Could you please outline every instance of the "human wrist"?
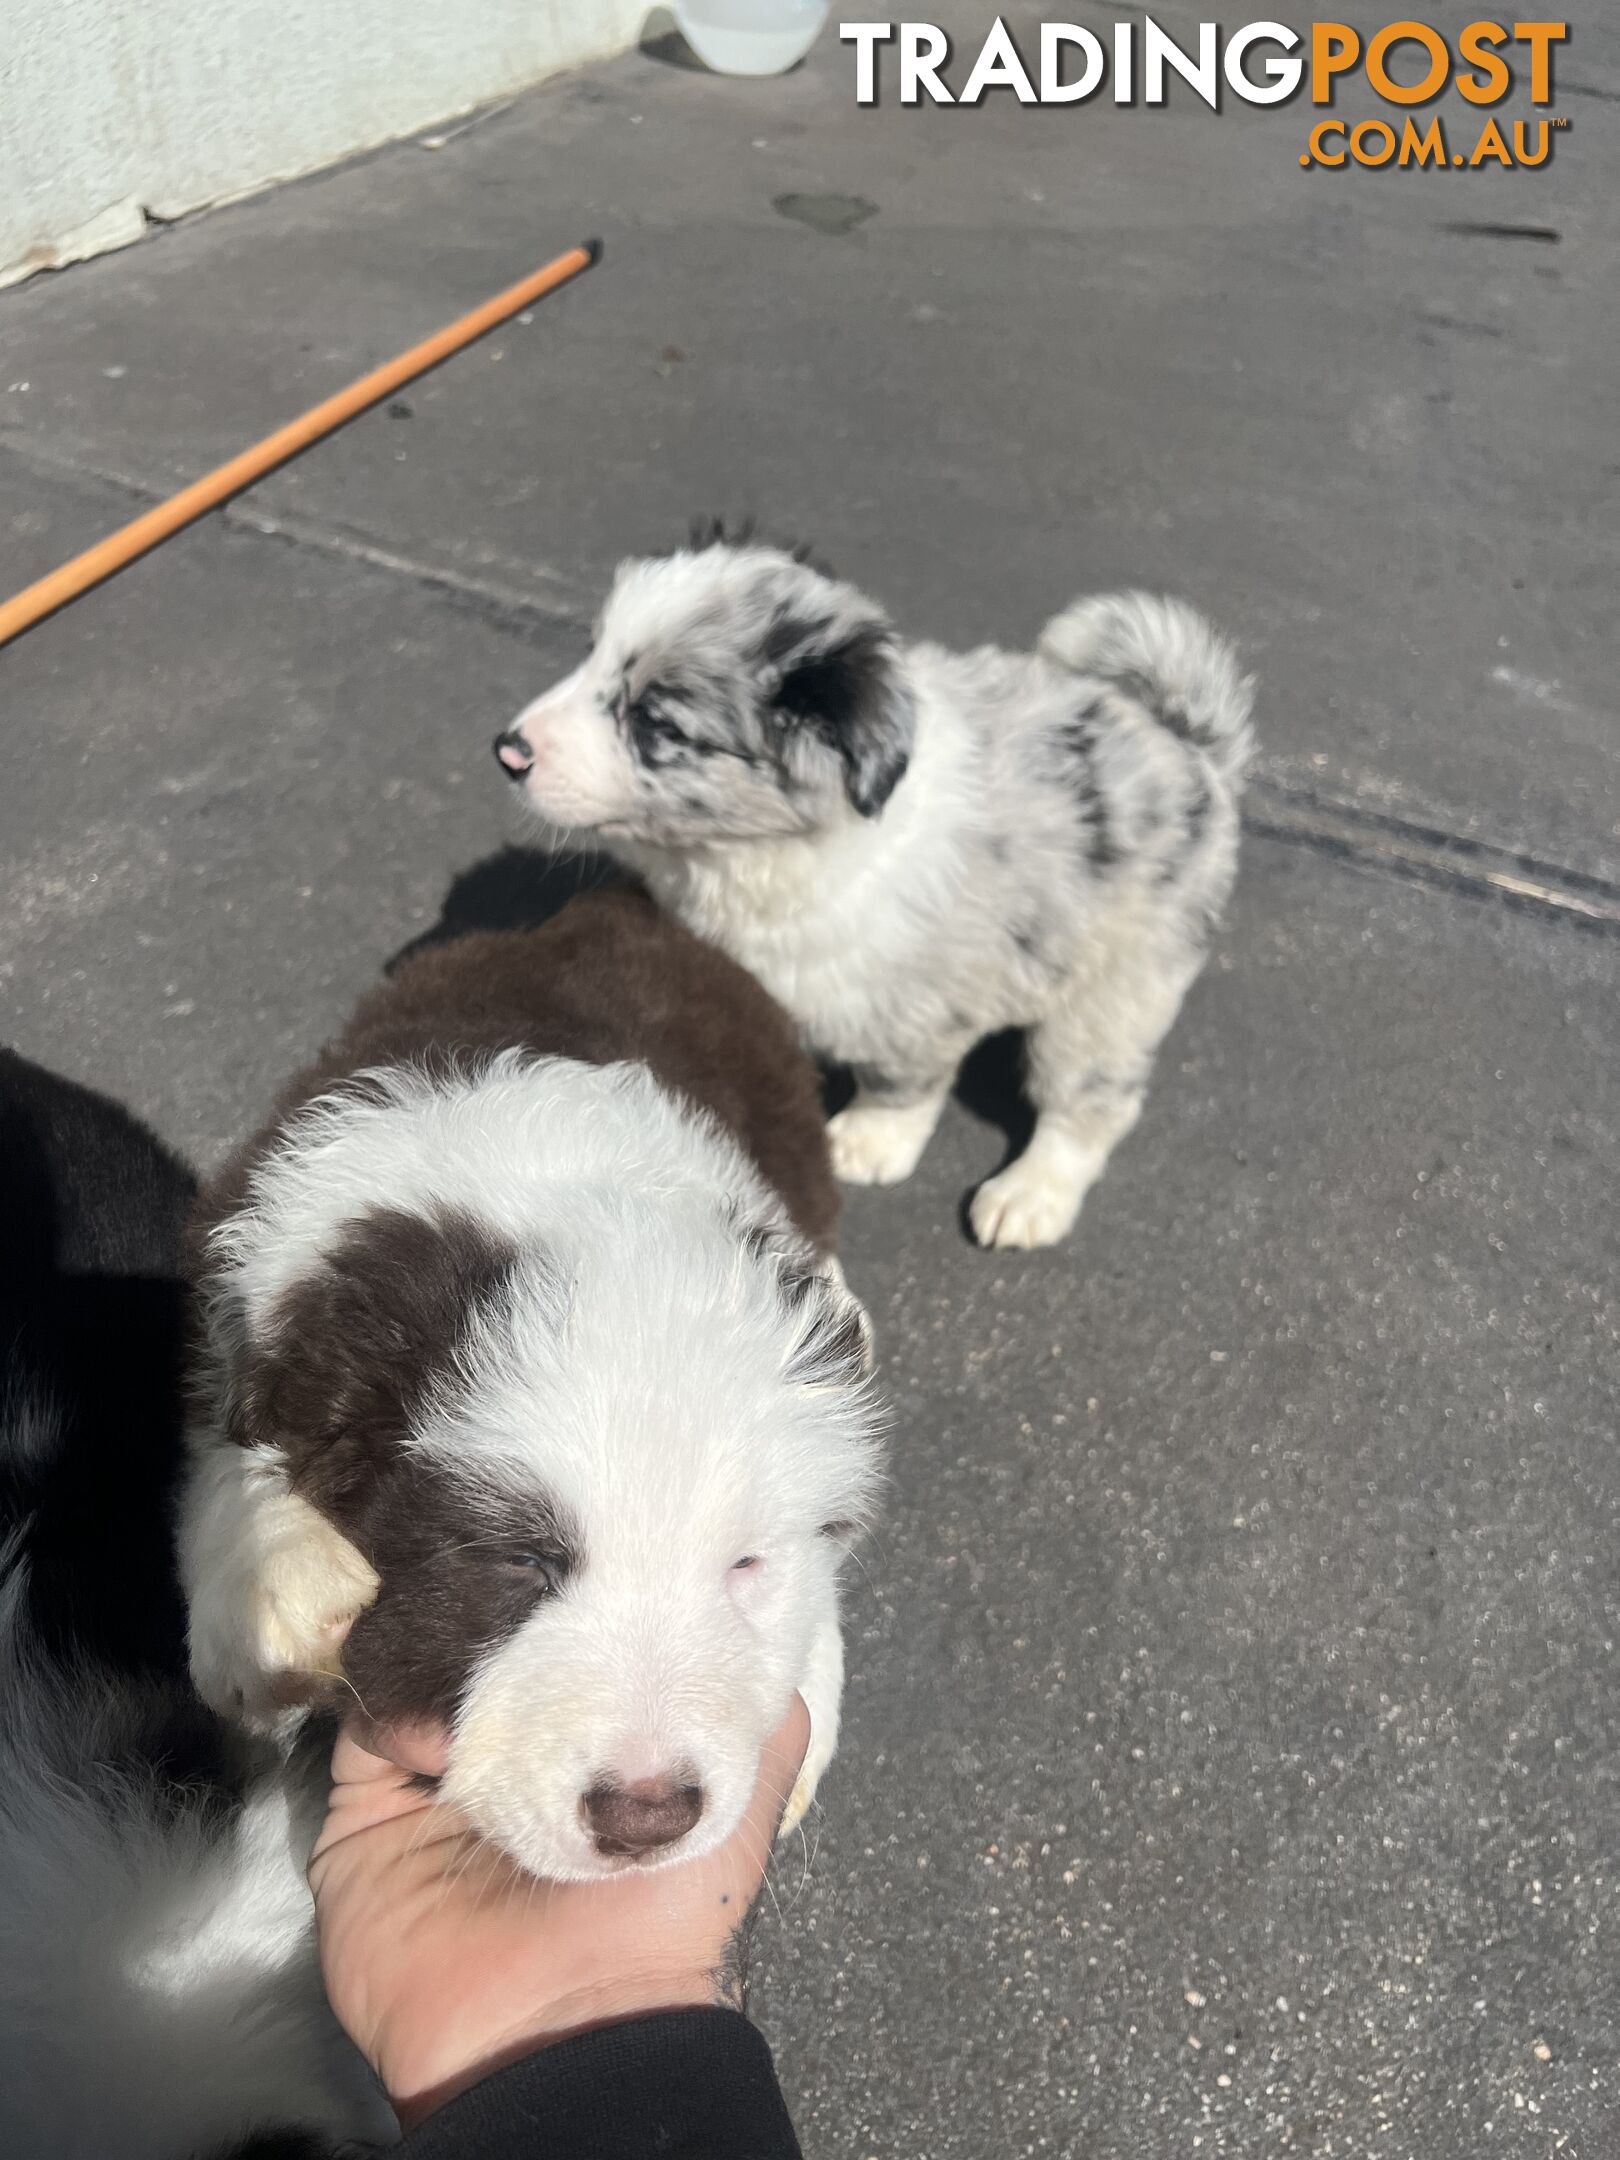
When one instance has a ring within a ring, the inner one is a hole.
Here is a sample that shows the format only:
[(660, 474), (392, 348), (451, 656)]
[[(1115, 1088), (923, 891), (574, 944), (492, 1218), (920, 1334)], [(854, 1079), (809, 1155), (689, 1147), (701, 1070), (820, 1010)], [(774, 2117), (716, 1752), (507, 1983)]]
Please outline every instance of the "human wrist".
[(615, 1974), (610, 1979), (586, 1980), (546, 2000), (507, 2033), (470, 2053), (464, 2062), (447, 2066), (443, 2060), (381, 2065), (390, 2102), (406, 2133), (484, 2080), (544, 2050), (610, 2026), (696, 2009), (739, 2008), (715, 1973), (651, 1971)]
[(464, 2160), (468, 2154), (531, 2152), (705, 2153), (713, 2160), (801, 2160), (777, 2081), (769, 2047), (758, 2027), (732, 2008), (712, 2005), (677, 2009), (602, 2024), (521, 2056), (492, 2071), (407, 2130), (403, 2151), (427, 2160)]

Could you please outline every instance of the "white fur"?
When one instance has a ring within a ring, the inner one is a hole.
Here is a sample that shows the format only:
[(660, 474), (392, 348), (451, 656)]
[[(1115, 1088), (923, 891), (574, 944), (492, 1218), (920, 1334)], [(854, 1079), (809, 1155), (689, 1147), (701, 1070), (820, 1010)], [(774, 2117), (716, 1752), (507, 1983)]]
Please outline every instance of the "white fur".
[[(585, 665), (520, 715), (513, 737), (533, 759), (510, 769), (541, 819), (567, 839), (596, 838), (637, 872), (675, 915), (749, 967), (793, 1014), (815, 1049), (854, 1068), (858, 1094), (831, 1127), (834, 1164), (849, 1181), (889, 1183), (909, 1175), (931, 1134), (960, 1058), (983, 1036), (1009, 1026), (1029, 1029), (1029, 1087), (1038, 1115), (1032, 1147), (975, 1197), (973, 1225), (985, 1244), (1043, 1246), (1064, 1235), (1114, 1145), (1137, 1119), (1154, 1054), (1202, 964), (1205, 941), (1234, 879), (1251, 688), (1227, 647), (1189, 607), (1132, 593), (1079, 603), (1046, 627), (1034, 654), (893, 644), (875, 603), (772, 550), (712, 546), (621, 569)], [(797, 609), (811, 661), (878, 639), (868, 710), (805, 718), (782, 694), (795, 662), (772, 657)], [(693, 750), (640, 752), (630, 713), (668, 679)], [(909, 740), (909, 764), (878, 805), (858, 795), (862, 756), (892, 757), (897, 730)]]
[(377, 1577), (362, 1555), (306, 1501), (289, 1489), (280, 1459), (270, 1450), (219, 1445), (198, 1450), (178, 1532), (181, 1578), (189, 1585), (188, 1628), (192, 1676), (205, 1702), (259, 1730), (291, 1734), (303, 1714), (290, 1706), (285, 1682), (313, 1674), (332, 1675), (340, 1669), (341, 1645), (355, 1617), (376, 1595)]
[[(207, 1288), (215, 1409), (197, 1425), (181, 1545), (197, 1679), (209, 1697), (239, 1711), (273, 1703), (288, 1641), (310, 1670), (324, 1670), (334, 1610), (365, 1578), (331, 1550), (332, 1526), (315, 1516), (305, 1564), (287, 1558), (299, 1519), (274, 1447), (248, 1463), (222, 1427), (244, 1350), (273, 1326), (277, 1303), (368, 1208), (469, 1214), (517, 1248), (508, 1294), (462, 1346), (458, 1372), (400, 1442), (429, 1456), (451, 1481), (467, 1521), (549, 1510), (575, 1527), (583, 1563), (475, 1668), (456, 1721), (445, 1790), (478, 1827), (538, 1875), (579, 1878), (607, 1872), (580, 1810), (589, 1787), (669, 1774), (704, 1788), (703, 1817), (668, 1857), (683, 1858), (721, 1842), (742, 1814), (765, 1738), (801, 1685), (811, 1700), (821, 1763), (837, 1732), (837, 1541), (823, 1527), (864, 1517), (877, 1473), (871, 1408), (859, 1380), (817, 1362), (815, 1327), (849, 1297), (789, 1229), (782, 1209), (729, 1134), (665, 1092), (641, 1066), (594, 1067), (509, 1054), (448, 1080), (400, 1070), (328, 1096), (298, 1117), (253, 1177), (248, 1203), (217, 1232)], [(748, 1225), (768, 1225), (773, 1242), (823, 1282), (801, 1300), (786, 1297), (779, 1262), (743, 1235)]]

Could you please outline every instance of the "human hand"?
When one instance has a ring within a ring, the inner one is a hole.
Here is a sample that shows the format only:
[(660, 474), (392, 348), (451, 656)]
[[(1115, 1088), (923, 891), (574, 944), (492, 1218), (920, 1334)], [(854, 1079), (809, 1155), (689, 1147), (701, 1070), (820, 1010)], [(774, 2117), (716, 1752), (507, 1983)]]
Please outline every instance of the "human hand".
[(740, 2003), (739, 1932), (758, 1893), (778, 1823), (809, 1743), (810, 1715), (797, 1695), (788, 1716), (766, 1744), (751, 1804), (727, 1843), (699, 1860), (582, 1883), (540, 1882), (524, 1874), (411, 1776), (443, 1768), (443, 1741), (423, 1730), (396, 1730), (381, 1739), (389, 1755), (374, 1753), (346, 1728), (334, 1751), (329, 1812), (310, 1867), (324, 1980), (335, 2014), (373, 2065), (406, 2128), (495, 2069), (571, 2032), (663, 2009)]

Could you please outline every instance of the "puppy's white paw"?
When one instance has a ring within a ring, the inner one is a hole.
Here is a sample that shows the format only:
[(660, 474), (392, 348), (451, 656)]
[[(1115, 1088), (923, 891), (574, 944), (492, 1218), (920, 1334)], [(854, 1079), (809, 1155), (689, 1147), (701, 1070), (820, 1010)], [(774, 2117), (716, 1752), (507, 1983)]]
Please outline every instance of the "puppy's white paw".
[(814, 1798), (821, 1778), (836, 1752), (839, 1733), (843, 1679), (843, 1646), (835, 1606), (815, 1634), (799, 1691), (811, 1716), (811, 1732), (806, 1755), (784, 1812), (778, 1834), (779, 1841), (798, 1829)]
[(834, 1116), (828, 1124), (828, 1140), (834, 1172), (844, 1183), (885, 1185), (901, 1182), (914, 1171), (934, 1127), (938, 1112), (933, 1102), (901, 1107), (855, 1102)]
[(210, 1706), (259, 1730), (278, 1731), (292, 1710), (341, 1682), (340, 1648), (354, 1620), (376, 1595), (379, 1579), (358, 1550), (308, 1504), (261, 1479), (233, 1526), (237, 1534), (200, 1550), (194, 1539), (188, 1580), (191, 1670), (198, 1692)]
[(301, 1684), (339, 1680), (342, 1646), (355, 1620), (376, 1595), (379, 1578), (350, 1543), (327, 1526), (324, 1534), (294, 1548), (285, 1547), (268, 1558), (253, 1595), (254, 1623), (249, 1638), (255, 1670), (272, 1695), (290, 1691), (296, 1701)]
[(1078, 1216), (1086, 1187), (1070, 1178), (1056, 1178), (1023, 1156), (981, 1186), (971, 1202), (970, 1219), (975, 1238), (983, 1248), (1034, 1249), (1056, 1244), (1069, 1232)]
[(798, 1829), (814, 1798), (821, 1778), (829, 1765), (836, 1750), (836, 1725), (830, 1739), (813, 1725), (811, 1739), (805, 1759), (786, 1806), (778, 1833), (779, 1842)]

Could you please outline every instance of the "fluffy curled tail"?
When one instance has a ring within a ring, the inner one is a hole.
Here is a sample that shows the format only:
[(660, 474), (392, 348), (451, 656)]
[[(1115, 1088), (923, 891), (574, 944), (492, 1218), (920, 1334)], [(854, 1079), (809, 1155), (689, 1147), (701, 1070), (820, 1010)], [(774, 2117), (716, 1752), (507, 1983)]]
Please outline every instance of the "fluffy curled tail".
[(1254, 745), (1250, 721), (1254, 682), (1242, 673), (1234, 650), (1193, 608), (1176, 600), (1133, 592), (1081, 600), (1051, 620), (1039, 636), (1038, 650), (1050, 663), (1074, 672), (1101, 678), (1138, 700), (1162, 726), (1201, 749), (1233, 790), (1241, 785)]

